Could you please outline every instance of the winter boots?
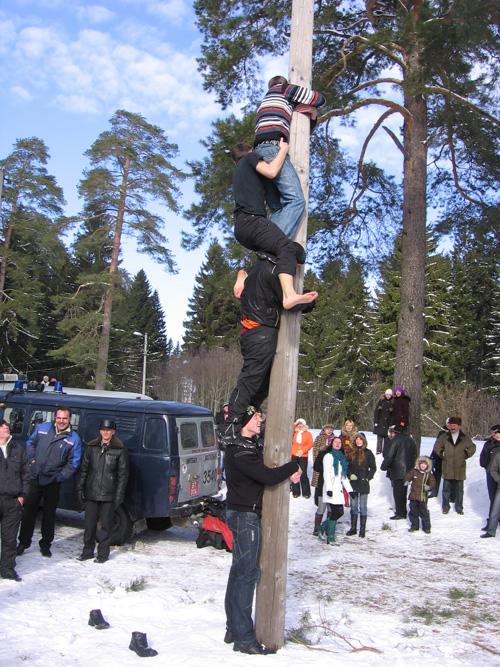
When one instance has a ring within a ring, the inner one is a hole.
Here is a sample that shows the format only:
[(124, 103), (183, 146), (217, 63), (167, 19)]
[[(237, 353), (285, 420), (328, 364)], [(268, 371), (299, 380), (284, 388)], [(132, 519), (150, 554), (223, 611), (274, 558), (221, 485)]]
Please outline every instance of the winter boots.
[(89, 617), (88, 625), (95, 628), (99, 630), (106, 629), (110, 627), (110, 625), (103, 617), (100, 609), (96, 609), (91, 611)]
[(349, 536), (356, 535), (357, 531), (357, 523), (358, 515), (356, 514), (351, 513), (351, 526), (350, 530), (346, 532), (346, 535)]
[(319, 525), (318, 530), (318, 536), (322, 541), (326, 540), (326, 533), (328, 521), (326, 520)]
[(360, 518), (360, 526), (359, 535), (360, 539), (365, 537), (365, 532), (367, 516), (365, 515), (366, 516), (361, 515)]
[(318, 536), (318, 530), (322, 522), (322, 516), (315, 514), (315, 523), (314, 525), (313, 536)]
[(133, 632), (132, 635), (130, 644), (129, 649), (137, 653), (138, 656), (143, 657), (150, 657), (155, 656), (159, 653), (153, 649), (148, 647), (147, 641), (147, 637), (145, 633), (137, 632)]
[(331, 545), (335, 545), (335, 537), (336, 525), (337, 521), (333, 521), (328, 519), (327, 522), (327, 544)]

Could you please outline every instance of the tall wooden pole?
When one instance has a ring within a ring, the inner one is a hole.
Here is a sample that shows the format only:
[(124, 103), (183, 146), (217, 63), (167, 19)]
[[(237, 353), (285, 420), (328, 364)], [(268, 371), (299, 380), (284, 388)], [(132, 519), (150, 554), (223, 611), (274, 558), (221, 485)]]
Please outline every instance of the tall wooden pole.
[[(262, 525), (263, 533), (261, 559), (261, 578), (257, 589), (256, 610), (256, 632), (258, 640), (269, 648), (280, 649), (284, 643), (286, 600), (287, 554), (290, 490), (288, 481), (264, 491)], [(265, 463), (269, 466), (278, 466), (290, 460), (296, 399), (300, 329), (300, 313), (285, 312), (282, 317), (277, 349), (271, 376), (268, 413), (265, 438)], [(293, 0), (290, 52), (289, 81), (296, 84), (311, 88), (314, 0)], [(307, 202), (309, 191), (309, 150), (310, 122), (307, 116), (295, 113), (292, 122), (289, 154), (301, 181), (302, 188)], [(295, 239), (305, 247), (307, 235), (307, 205)], [(303, 291), (303, 270), (296, 278), (296, 290)]]

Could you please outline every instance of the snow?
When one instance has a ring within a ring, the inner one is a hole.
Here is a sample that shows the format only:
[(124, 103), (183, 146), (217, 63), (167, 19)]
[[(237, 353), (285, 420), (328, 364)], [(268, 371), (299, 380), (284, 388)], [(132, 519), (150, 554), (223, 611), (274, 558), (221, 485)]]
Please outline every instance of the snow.
[[(304, 623), (316, 627), (310, 634), (311, 648), (289, 642), (274, 656), (249, 656), (236, 653), (222, 641), (225, 629), (224, 592), (232, 554), (210, 548), (196, 549), (197, 529), (174, 527), (165, 532), (143, 531), (122, 547), (113, 547), (110, 560), (102, 565), (75, 561), (82, 548), (83, 515), (59, 511), (52, 559), (42, 558), (36, 543), (16, 561), (22, 583), (0, 580), (1, 666), (6, 667), (24, 664), (39, 667), (136, 664), (140, 658), (128, 648), (132, 631), (147, 632), (148, 644), (159, 652), (154, 664), (182, 666), (250, 665), (269, 661), (279, 667), (298, 661), (302, 666), (341, 665), (347, 660), (355, 667), (398, 666), (412, 667), (499, 666), (500, 660), (498, 593), (500, 562), (497, 539), (479, 539), (487, 515), (488, 505), (484, 471), (479, 466), (480, 442), (477, 453), (468, 463), (464, 516), (441, 514), (440, 499), (430, 499), (432, 534), (409, 533), (407, 521), (390, 521), (392, 501), (390, 482), (378, 469), (369, 498), (366, 539), (344, 536), (349, 527), (349, 509), (338, 525), (338, 547), (331, 547), (312, 536), (315, 508), (312, 500), (290, 498), (289, 554), (286, 629), (294, 635)], [(88, 625), (89, 611), (98, 608), (112, 627), (100, 631)], [(424, 438), (422, 454), (429, 454), (434, 440)], [(375, 437), (367, 433), (370, 447), (375, 449)], [(451, 599), (450, 590), (457, 589), (457, 599)], [(141, 590), (131, 590), (134, 581)]]

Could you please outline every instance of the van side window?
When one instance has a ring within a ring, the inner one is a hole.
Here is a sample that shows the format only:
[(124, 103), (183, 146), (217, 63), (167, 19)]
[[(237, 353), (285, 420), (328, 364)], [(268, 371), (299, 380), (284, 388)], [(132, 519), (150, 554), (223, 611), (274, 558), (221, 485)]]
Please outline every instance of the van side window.
[(180, 433), (181, 445), (182, 449), (196, 449), (199, 447), (198, 440), (198, 432), (196, 423), (189, 423), (183, 422), (180, 427)]
[(3, 419), (9, 423), (11, 434), (18, 434), (22, 433), (25, 414), (26, 413), (25, 409), (21, 408), (12, 408), (8, 407), (4, 409)]
[(203, 448), (213, 448), (215, 444), (215, 438), (214, 425), (212, 421), (201, 421), (201, 430), (202, 444)]
[[(46, 410), (37, 408), (36, 410), (32, 411), (30, 421), (29, 427), (29, 431), (28, 435), (32, 434), (36, 428), (38, 426), (43, 423), (48, 422), (54, 423), (55, 417), (55, 411), (50, 410)], [(78, 432), (78, 430), (80, 419), (80, 415), (77, 413), (72, 413), (71, 420), (71, 424), (74, 430)]]
[(161, 418), (149, 417), (146, 421), (144, 440), (144, 448), (151, 451), (163, 452), (168, 451), (167, 432), (165, 419)]

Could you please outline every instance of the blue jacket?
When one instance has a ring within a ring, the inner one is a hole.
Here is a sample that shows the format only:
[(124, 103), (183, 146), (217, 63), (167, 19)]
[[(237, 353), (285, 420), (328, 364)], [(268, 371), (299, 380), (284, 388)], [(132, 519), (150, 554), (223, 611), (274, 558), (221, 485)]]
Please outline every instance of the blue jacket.
[(52, 423), (43, 423), (37, 427), (27, 442), (27, 452), (31, 468), (31, 479), (36, 479), (39, 484), (46, 485), (54, 481), (63, 482), (70, 478), (77, 471), (81, 457), (81, 441), (77, 433), (72, 430), (57, 434), (55, 427)]

